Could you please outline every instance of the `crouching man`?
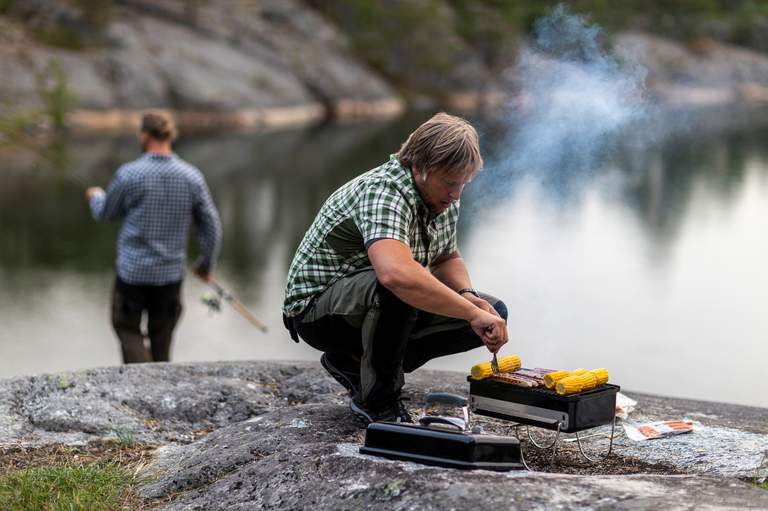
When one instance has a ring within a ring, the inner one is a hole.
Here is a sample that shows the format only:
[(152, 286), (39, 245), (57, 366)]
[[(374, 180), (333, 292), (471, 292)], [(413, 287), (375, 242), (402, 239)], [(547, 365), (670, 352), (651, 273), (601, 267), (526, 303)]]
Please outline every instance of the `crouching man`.
[(485, 346), (494, 353), (507, 342), (506, 307), (500, 300), (473, 290), (466, 266), (457, 248), (456, 229), (459, 216), (459, 200), (464, 187), (482, 167), (477, 132), (466, 120), (441, 113), (419, 126), (388, 162), (355, 178), (334, 192), (326, 201), (299, 245), (289, 271), (283, 311), (285, 324), (296, 342), (299, 335), (307, 344), (323, 352), (320, 363), (351, 395), (350, 409), (364, 423), (383, 420), (412, 422), (401, 398), (405, 372), (411, 372), (432, 359)]

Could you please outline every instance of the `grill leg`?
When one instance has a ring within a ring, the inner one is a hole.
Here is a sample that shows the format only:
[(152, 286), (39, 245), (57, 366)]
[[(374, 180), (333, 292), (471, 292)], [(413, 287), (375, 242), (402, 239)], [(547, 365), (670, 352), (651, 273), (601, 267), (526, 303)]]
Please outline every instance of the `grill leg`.
[(556, 435), (550, 445), (547, 446), (541, 445), (534, 440), (531, 434), (530, 427), (526, 426), (528, 438), (534, 447), (544, 450), (548, 449), (552, 449), (552, 453), (549, 464), (552, 465), (554, 462), (556, 456), (559, 443), (561, 424), (559, 421), (557, 425)]
[(527, 463), (525, 459), (524, 453), (521, 444), (520, 449), (520, 456), (522, 463), (527, 471), (532, 471), (532, 470)]
[(611, 433), (609, 443), (609, 448), (607, 453), (603, 456), (591, 457), (587, 455), (582, 445), (580, 437), (578, 432), (576, 432), (576, 439), (579, 450), (583, 458), (593, 463), (600, 461), (603, 459), (608, 457), (612, 452), (616, 420), (615, 416), (614, 416), (611, 428)]
[(530, 427), (526, 425), (527, 435), (529, 440), (536, 448), (544, 450), (549, 449), (556, 446), (559, 439), (561, 424), (559, 421), (557, 424), (556, 434), (551, 444), (546, 446), (540, 444), (536, 442), (531, 434)]

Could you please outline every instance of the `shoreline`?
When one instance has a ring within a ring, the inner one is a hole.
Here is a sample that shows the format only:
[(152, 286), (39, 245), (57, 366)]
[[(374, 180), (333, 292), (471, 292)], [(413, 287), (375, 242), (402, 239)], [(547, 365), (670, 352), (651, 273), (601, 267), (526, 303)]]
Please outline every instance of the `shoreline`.
[[(391, 97), (373, 100), (341, 99), (328, 106), (318, 102), (296, 105), (266, 108), (250, 108), (228, 111), (182, 110), (157, 108), (173, 115), (180, 128), (191, 130), (223, 130), (255, 132), (297, 129), (320, 123), (327, 120), (339, 123), (352, 123), (370, 121), (382, 121), (396, 118), (411, 110), (444, 110), (465, 114), (497, 111), (501, 108), (518, 100), (519, 96), (498, 91), (485, 93), (468, 91), (452, 93), (439, 101), (429, 98), (417, 99), (410, 104), (400, 97)], [(754, 83), (746, 83), (733, 87), (702, 87), (668, 84), (652, 86), (647, 93), (662, 108), (696, 111), (723, 108), (741, 109), (768, 105), (768, 87)], [(90, 135), (98, 133), (118, 134), (131, 133), (138, 128), (142, 113), (150, 109), (134, 110), (128, 109), (98, 110), (78, 109), (68, 114), (66, 125), (69, 132), (76, 135)]]

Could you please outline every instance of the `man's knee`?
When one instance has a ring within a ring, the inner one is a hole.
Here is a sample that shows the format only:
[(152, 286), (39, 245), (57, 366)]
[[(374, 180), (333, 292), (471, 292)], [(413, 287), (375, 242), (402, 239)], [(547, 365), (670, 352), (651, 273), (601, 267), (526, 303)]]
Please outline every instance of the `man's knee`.
[(485, 300), (493, 306), (496, 311), (504, 320), (508, 320), (508, 310), (506, 305), (503, 301), (496, 297), (483, 292), (479, 293), (481, 298)]
[(417, 309), (402, 300), (398, 297), (390, 290), (384, 286), (377, 279), (376, 293), (378, 300), (378, 305), (381, 309), (392, 310), (397, 310), (410, 316), (411, 315), (415, 317), (417, 313)]
[(500, 317), (507, 321), (508, 318), (508, 311), (507, 307), (503, 301), (499, 300), (492, 304), (495, 310), (496, 310)]
[(112, 308), (111, 321), (112, 325), (115, 331), (127, 331), (132, 332), (140, 330), (142, 315), (142, 311), (138, 311), (119, 305), (117, 305)]

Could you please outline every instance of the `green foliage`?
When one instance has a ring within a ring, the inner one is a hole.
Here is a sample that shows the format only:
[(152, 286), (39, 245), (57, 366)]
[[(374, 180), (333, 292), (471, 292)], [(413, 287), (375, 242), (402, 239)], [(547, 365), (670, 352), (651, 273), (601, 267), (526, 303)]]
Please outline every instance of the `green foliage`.
[(65, 127), (66, 117), (73, 107), (75, 100), (75, 95), (70, 86), (68, 78), (60, 61), (56, 59), (51, 59), (43, 70), (36, 73), (37, 89), (43, 104), (43, 108), (44, 114), (52, 124), (53, 128), (60, 131)]
[(10, 11), (10, 9), (14, 6), (15, 2), (15, 0), (0, 0), (0, 15), (3, 15)]
[(37, 40), (43, 44), (49, 46), (73, 50), (81, 50), (85, 46), (81, 36), (78, 32), (66, 27), (54, 26), (45, 28), (37, 29), (33, 33)]
[(423, 90), (431, 88), (434, 77), (453, 68), (461, 56), (461, 41), (452, 29), (453, 23), (452, 13), (441, 0), (397, 0), (387, 3), (374, 0), (340, 0), (333, 2), (315, 2), (316, 7), (342, 27), (350, 39), (354, 48), (368, 63), (397, 84), (407, 87), (416, 84)]
[(80, 9), (85, 20), (99, 30), (103, 30), (108, 25), (111, 20), (114, 4), (114, 0), (70, 0), (74, 5)]
[(768, 2), (753, 0), (625, 0), (619, 2), (608, 0), (441, 0), (338, 0), (331, 2), (320, 0), (305, 0), (334, 22), (346, 33), (358, 55), (403, 89), (414, 88), (422, 92), (433, 92), (442, 85), (434, 83), (434, 78), (463, 60), (463, 44), (474, 50), (491, 69), (499, 71), (511, 63), (522, 38), (530, 34), (535, 20), (560, 3), (565, 3), (571, 12), (586, 15), (591, 21), (605, 28), (607, 34), (625, 30), (638, 30), (650, 32), (686, 42), (709, 37), (768, 51), (768, 41), (764, 35), (768, 29)]
[(755, 468), (755, 472), (753, 480), (753, 483), (757, 486), (763, 489), (768, 490), (768, 480), (760, 481), (765, 478), (765, 473), (768, 468), (768, 450), (762, 456), (760, 464)]
[(73, 384), (66, 375), (60, 375), (57, 380), (57, 388), (60, 390), (65, 390), (73, 386)]
[(22, 112), (16, 111), (5, 105), (0, 104), (0, 143), (16, 141), (20, 137), (24, 135), (28, 127), (40, 122), (40, 116), (39, 112)]
[(527, 33), (531, 20), (543, 12), (539, 3), (517, 2), (510, 2), (502, 0), (449, 0), (449, 4), (456, 11), (455, 24), (456, 30), (469, 45), (479, 51), (485, 62), (492, 70), (508, 65), (512, 58), (519, 43), (520, 38)]
[(404, 491), (405, 487), (405, 480), (401, 479), (395, 479), (390, 482), (384, 487), (383, 492), (385, 498), (390, 499), (398, 497)]
[[(112, 19), (114, 0), (69, 0), (70, 8), (70, 16), (52, 21), (45, 20), (42, 24), (33, 24), (32, 34), (40, 43), (50, 46), (75, 51), (79, 51), (89, 46), (96, 46), (106, 43), (106, 29)], [(0, 9), (2, 8), (2, 2), (8, 2), (9, 6), (6, 10), (12, 14), (13, 0), (0, 0)], [(4, 12), (0, 10), (0, 15)]]
[(120, 446), (125, 448), (134, 446), (136, 443), (134, 432), (130, 429), (121, 427), (113, 428), (113, 431), (117, 439)]
[(200, 7), (208, 2), (208, 0), (183, 0), (185, 17), (191, 23), (196, 25), (199, 21), (199, 13)]
[(127, 491), (133, 482), (133, 478), (128, 470), (116, 464), (109, 463), (101, 465), (76, 466), (67, 464), (63, 466), (30, 468), (11, 472), (0, 476), (0, 509), (11, 511), (33, 510), (56, 511), (91, 510), (95, 511), (121, 509)]

